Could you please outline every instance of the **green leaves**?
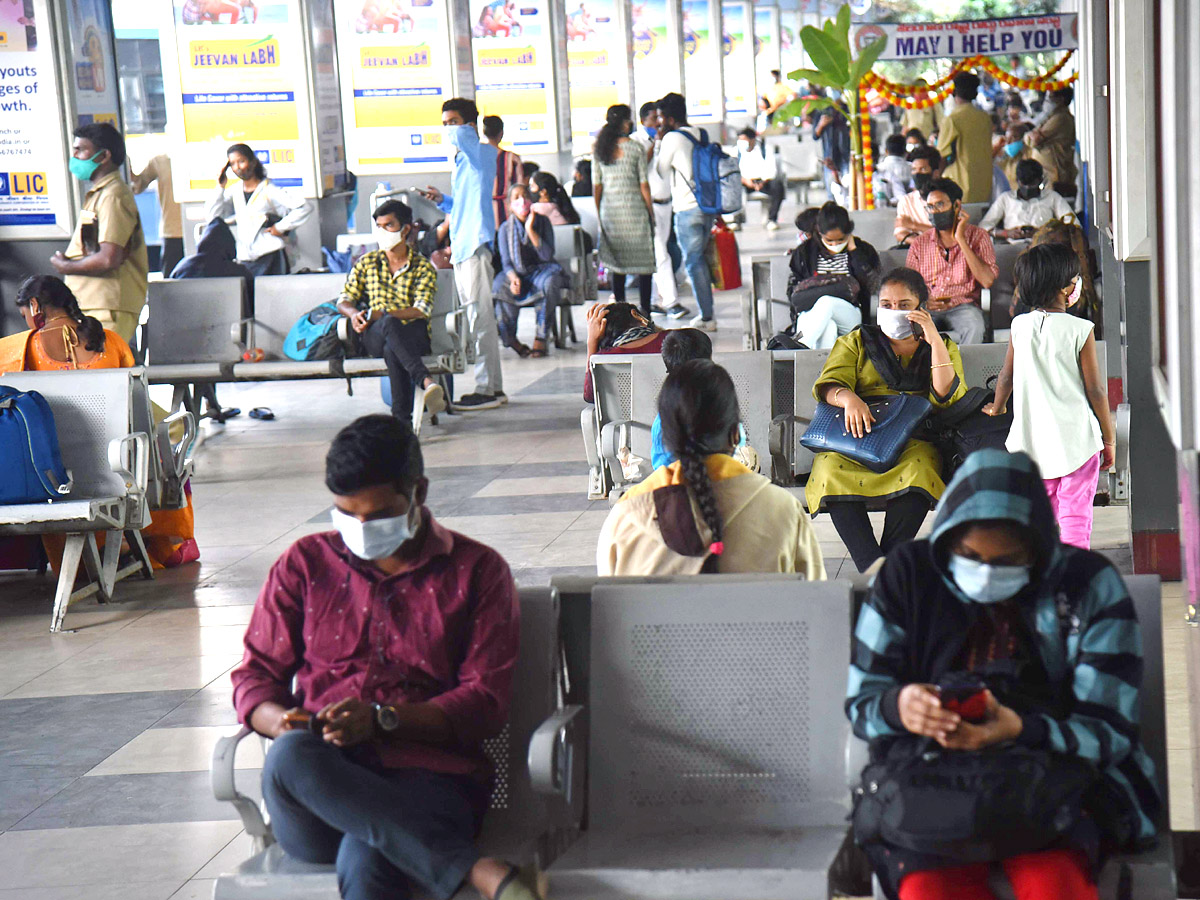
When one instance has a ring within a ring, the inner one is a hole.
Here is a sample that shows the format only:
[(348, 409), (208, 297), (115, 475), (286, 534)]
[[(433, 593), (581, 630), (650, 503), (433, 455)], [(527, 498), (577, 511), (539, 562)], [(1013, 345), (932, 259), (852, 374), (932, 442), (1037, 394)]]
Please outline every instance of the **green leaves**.
[(851, 60), (848, 41), (840, 42), (827, 32), (810, 25), (801, 29), (801, 41), (812, 62), (821, 71), (833, 82), (827, 86), (844, 88), (849, 80)]
[(872, 68), (885, 48), (887, 41), (886, 35), (882, 35), (861, 51), (851, 67), (851, 78), (854, 85), (859, 85), (864, 77)]
[(806, 81), (824, 87), (832, 87), (841, 89), (841, 85), (836, 83), (827, 75), (823, 72), (813, 69), (799, 69), (792, 72), (788, 73), (788, 79), (794, 81)]
[(776, 114), (782, 119), (801, 118), (816, 110), (831, 108), (840, 114), (844, 114), (840, 107), (836, 106), (834, 101), (828, 98), (796, 98), (783, 106)]

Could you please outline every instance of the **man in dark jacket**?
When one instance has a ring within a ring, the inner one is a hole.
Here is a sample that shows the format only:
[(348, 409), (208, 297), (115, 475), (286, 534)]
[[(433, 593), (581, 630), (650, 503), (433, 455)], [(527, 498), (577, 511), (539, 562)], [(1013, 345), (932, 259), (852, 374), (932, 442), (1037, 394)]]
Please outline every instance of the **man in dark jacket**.
[[(249, 269), (236, 262), (236, 240), (229, 226), (219, 218), (214, 218), (207, 226), (196, 246), (196, 253), (186, 257), (178, 263), (170, 274), (171, 279), (218, 277), (240, 277), (246, 280), (246, 302), (252, 310), (254, 278)], [(221, 409), (217, 399), (215, 385), (210, 382), (196, 386), (207, 407), (207, 413), (216, 423), (223, 423), (225, 419), (240, 414), (240, 409)]]
[[(890, 553), (858, 618), (845, 705), (856, 736), (871, 743), (872, 760), (891, 759), (913, 735), (951, 751), (975, 751), (1005, 745), (1072, 757), (1093, 764), (1100, 780), (1087, 796), (1088, 811), (1069, 823), (1053, 848), (1037, 848), (1000, 860), (1018, 896), (1049, 896), (1028, 891), (1053, 876), (1056, 884), (1087, 884), (1103, 854), (1151, 842), (1160, 801), (1155, 769), (1139, 738), (1138, 695), (1142, 677), (1141, 636), (1134, 606), (1120, 574), (1102, 554), (1062, 544), (1039, 470), (1027, 455), (986, 449), (969, 456), (942, 496), (930, 538), (902, 545)], [(918, 882), (901, 896), (968, 896), (967, 883), (987, 878), (986, 866), (890, 846), (880, 841), (865, 846), (890, 899), (897, 897), (902, 879)], [(986, 683), (986, 713), (974, 722), (946, 707), (936, 685), (966, 675)], [(1085, 896), (1065, 888), (1054, 896)]]

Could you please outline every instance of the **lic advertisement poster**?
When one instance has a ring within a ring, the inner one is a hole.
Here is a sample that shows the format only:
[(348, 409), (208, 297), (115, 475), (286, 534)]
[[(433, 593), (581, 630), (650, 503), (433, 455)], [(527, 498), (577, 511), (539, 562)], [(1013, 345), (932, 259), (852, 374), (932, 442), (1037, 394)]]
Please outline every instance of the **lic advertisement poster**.
[(441, 103), (455, 95), (454, 74), (446, 0), (335, 0), (335, 8), (349, 168), (359, 175), (374, 175), (449, 171), (454, 150), (442, 138)]
[[(176, 199), (190, 201), (207, 200), (216, 187), (229, 144), (246, 143), (266, 166), (269, 177), (278, 185), (296, 188), (307, 197), (319, 196), (310, 120), (307, 67), (304, 56), (304, 36), (297, 5), (283, 0), (234, 3), (222, 0), (173, 0), (175, 41), (163, 39), (164, 81), (170, 102), (171, 88), (177, 84), (182, 115), (168, 125), (175, 139), (174, 159)], [(169, 58), (174, 49), (175, 65)]]
[(618, 18), (615, 0), (568, 0), (566, 26), (568, 45), (568, 71), (570, 90), (572, 137), (572, 151), (576, 156), (589, 153), (595, 136), (604, 123), (608, 106), (628, 102), (629, 65), (626, 55), (622, 24)]
[(720, 91), (720, 80), (712, 77), (714, 72), (720, 71), (722, 56), (719, 44), (712, 37), (712, 5), (720, 0), (682, 0), (682, 37), (684, 57), (684, 78), (688, 88), (687, 94), (689, 122), (704, 123), (722, 121), (722, 99)]
[(547, 0), (470, 0), (469, 8), (472, 26), (472, 51), (477, 102), (481, 115), (497, 115), (505, 121), (504, 145), (519, 153), (540, 154), (558, 152), (549, 11)]
[(775, 7), (754, 7), (754, 33), (756, 93), (759, 97), (769, 95), (774, 82), (771, 70), (780, 70), (780, 10)]
[(62, 118), (59, 108), (59, 90), (46, 12), (46, 0), (0, 0), (0, 240), (65, 237), (72, 229), (70, 213), (73, 192), (69, 190)]
[(755, 83), (753, 56), (753, 26), (749, 18), (750, 4), (743, 2), (722, 4), (724, 70), (726, 113), (732, 115), (752, 115), (756, 113)]
[(639, 108), (643, 103), (656, 100), (668, 92), (679, 91), (679, 52), (669, 29), (667, 0), (634, 0), (631, 13), (635, 107)]

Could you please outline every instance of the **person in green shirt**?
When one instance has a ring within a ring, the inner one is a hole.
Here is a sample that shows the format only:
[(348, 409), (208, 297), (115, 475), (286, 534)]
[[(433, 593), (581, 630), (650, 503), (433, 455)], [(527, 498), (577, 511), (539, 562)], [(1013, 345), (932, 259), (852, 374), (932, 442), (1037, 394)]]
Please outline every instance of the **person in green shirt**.
[(981, 80), (972, 72), (962, 72), (954, 77), (954, 109), (941, 125), (937, 148), (947, 163), (943, 176), (962, 186), (966, 203), (987, 202), (991, 199), (992, 183), (992, 121), (988, 114), (974, 105)]

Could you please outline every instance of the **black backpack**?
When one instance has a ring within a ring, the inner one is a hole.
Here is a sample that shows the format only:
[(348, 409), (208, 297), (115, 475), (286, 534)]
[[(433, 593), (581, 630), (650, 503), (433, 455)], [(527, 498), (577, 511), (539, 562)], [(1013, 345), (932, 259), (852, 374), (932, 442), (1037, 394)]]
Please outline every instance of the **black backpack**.
[(1011, 409), (999, 416), (989, 416), (981, 410), (986, 404), (994, 401), (995, 376), (989, 379), (987, 388), (971, 387), (964, 396), (952, 406), (938, 411), (927, 420), (925, 433), (918, 436), (936, 445), (942, 460), (943, 480), (948, 482), (967, 457), (977, 450), (988, 448), (1004, 450), (1013, 421)]

